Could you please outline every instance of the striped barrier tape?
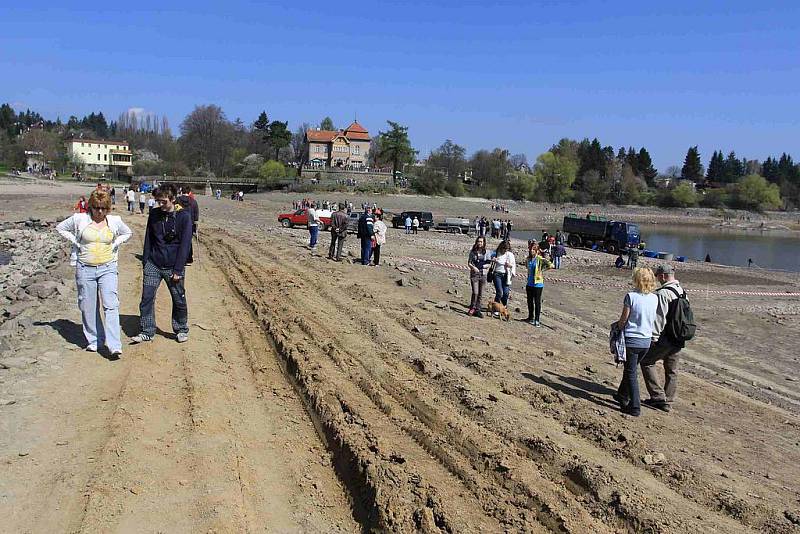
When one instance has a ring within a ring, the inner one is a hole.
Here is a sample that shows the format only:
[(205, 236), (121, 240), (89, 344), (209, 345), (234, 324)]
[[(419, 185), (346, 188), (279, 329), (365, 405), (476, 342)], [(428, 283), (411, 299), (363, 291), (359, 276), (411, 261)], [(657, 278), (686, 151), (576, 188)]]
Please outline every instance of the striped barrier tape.
[[(764, 296), (787, 297), (800, 297), (800, 292), (768, 292), (725, 290), (713, 290), (707, 289), (697, 291), (709, 294), (745, 296)], [(548, 276), (547, 281), (574, 285), (579, 286), (584, 285), (588, 285), (619, 288), (627, 288), (631, 286), (625, 284), (621, 284), (592, 281), (582, 281)], [(420, 258), (410, 257), (402, 257), (401, 259), (429, 265), (464, 271), (468, 271), (468, 266), (463, 264), (457, 264)], [(516, 278), (522, 278), (527, 275), (517, 274)]]

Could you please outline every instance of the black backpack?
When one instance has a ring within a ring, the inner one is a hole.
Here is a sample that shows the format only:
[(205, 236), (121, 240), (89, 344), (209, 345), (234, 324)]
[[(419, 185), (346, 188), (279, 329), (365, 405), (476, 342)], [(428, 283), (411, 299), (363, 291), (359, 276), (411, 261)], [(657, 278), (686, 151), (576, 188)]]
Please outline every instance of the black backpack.
[(696, 332), (696, 326), (692, 310), (685, 291), (681, 294), (673, 287), (668, 286), (663, 288), (669, 290), (676, 295), (677, 298), (673, 299), (668, 305), (666, 317), (666, 323), (661, 335), (665, 336), (673, 343), (682, 347), (685, 343), (693, 338)]

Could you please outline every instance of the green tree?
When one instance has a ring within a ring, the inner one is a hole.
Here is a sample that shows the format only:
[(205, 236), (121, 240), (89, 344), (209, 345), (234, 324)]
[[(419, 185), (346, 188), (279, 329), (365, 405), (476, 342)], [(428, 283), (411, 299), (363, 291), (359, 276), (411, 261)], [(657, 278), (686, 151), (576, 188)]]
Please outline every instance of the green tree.
[(439, 147), (431, 152), (427, 160), (427, 165), (435, 169), (442, 169), (448, 178), (456, 178), (463, 174), (467, 164), (465, 156), (466, 152), (465, 148), (448, 139)]
[(517, 171), (514, 171), (509, 175), (507, 189), (512, 199), (517, 200), (533, 200), (536, 191), (537, 183), (536, 177), (534, 174)]
[(671, 190), (671, 194), (673, 201), (673, 205), (677, 207), (689, 207), (697, 204), (697, 197), (694, 188), (688, 183), (684, 182), (681, 183)]
[(563, 202), (569, 200), (571, 196), (571, 187), (575, 180), (578, 166), (576, 161), (567, 155), (558, 155), (551, 152), (545, 152), (537, 157), (534, 167), (534, 174), (543, 198), (552, 202)]
[(724, 162), (723, 170), (723, 182), (730, 183), (734, 183), (744, 176), (744, 166), (740, 160), (736, 156), (735, 152), (731, 151)]
[(475, 153), (470, 160), (470, 166), (472, 170), (472, 179), (479, 191), (480, 195), (486, 198), (490, 198), (502, 196), (506, 193), (507, 182), (507, 178), (512, 169), (509, 160), (509, 153), (506, 149), (496, 148), (492, 151), (484, 150), (480, 150)]
[(779, 187), (775, 184), (771, 184), (763, 177), (759, 175), (750, 175), (740, 179), (738, 183), (733, 186), (733, 193), (731, 201), (734, 207), (758, 211), (763, 211), (767, 209), (777, 209), (782, 205), (782, 201)]
[(266, 136), (270, 123), (267, 113), (263, 110), (253, 124), (253, 129), (261, 133), (262, 136)]
[(725, 166), (722, 151), (714, 151), (714, 152), (709, 162), (708, 169), (706, 175), (706, 182), (718, 183), (724, 181)]
[(658, 174), (658, 172), (653, 165), (651, 157), (648, 151), (642, 146), (637, 156), (637, 174), (646, 180), (647, 185), (651, 187), (655, 185), (655, 179)]
[(270, 147), (275, 150), (275, 160), (278, 160), (280, 150), (290, 145), (292, 138), (292, 134), (288, 127), (288, 122), (282, 122), (277, 120), (270, 123), (267, 134), (267, 141)]
[(380, 146), (380, 152), (378, 155), (382, 161), (391, 162), (393, 183), (404, 164), (413, 162), (416, 152), (412, 147), (408, 135), (408, 128), (392, 121), (386, 121), (389, 126), (389, 130), (385, 132), (379, 132)]
[(272, 184), (281, 179), (285, 178), (287, 174), (286, 169), (280, 161), (270, 160), (263, 164), (259, 170), (259, 178), (264, 182), (268, 184)]
[(419, 175), (412, 180), (412, 188), (419, 193), (426, 195), (439, 195), (443, 193), (447, 184), (447, 179), (442, 171), (427, 166), (423, 167)]
[(704, 171), (697, 145), (688, 149), (683, 166), (681, 170), (681, 177), (684, 179), (699, 182), (703, 180)]
[(335, 131), (336, 129), (333, 121), (330, 117), (326, 116), (321, 122), (319, 126), (320, 130), (329, 131)]

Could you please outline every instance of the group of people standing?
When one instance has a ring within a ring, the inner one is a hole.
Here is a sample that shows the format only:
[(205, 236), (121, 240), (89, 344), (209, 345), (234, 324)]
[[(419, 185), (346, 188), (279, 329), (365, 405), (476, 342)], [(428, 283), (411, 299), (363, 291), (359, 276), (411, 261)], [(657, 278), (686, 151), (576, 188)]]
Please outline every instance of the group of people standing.
[[(112, 214), (111, 194), (104, 188), (98, 188), (89, 195), (85, 212), (77, 212), (57, 225), (58, 233), (72, 244), (70, 263), (74, 265), (79, 306), (87, 351), (96, 352), (105, 345), (112, 359), (120, 358), (122, 350), (119, 316), (118, 271), (118, 252), (121, 245), (130, 239), (132, 232), (119, 215)], [(188, 308), (185, 289), (185, 269), (192, 256), (192, 237), (196, 232), (199, 209), (189, 190), (180, 196), (173, 185), (163, 185), (153, 191), (152, 196), (158, 207), (150, 211), (145, 232), (142, 258), (143, 270), (143, 285), (140, 303), (140, 333), (130, 339), (132, 344), (152, 341), (156, 333), (154, 298), (162, 280), (166, 282), (172, 298), (172, 326), (179, 343), (188, 341)]]
[[(468, 261), (472, 294), (469, 308), (467, 314), (471, 316), (482, 317), (481, 302), (485, 283), (493, 284), (495, 291), (494, 301), (507, 308), (510, 296), (513, 278), (516, 276), (517, 264), (516, 258), (512, 250), (510, 241), (506, 240), (500, 242), (494, 251), (488, 251), (485, 236), (478, 236), (470, 251)], [(536, 327), (541, 327), (542, 294), (544, 289), (544, 271), (553, 267), (553, 263), (542, 252), (537, 241), (533, 240), (528, 242), (528, 254), (525, 262), (527, 269), (526, 291), (528, 315), (525, 320)], [(499, 316), (500, 312), (495, 310), (494, 315)]]
[(485, 216), (480, 218), (476, 216), (473, 223), (476, 232), (478, 236), (486, 237), (487, 231), (492, 238), (500, 239), (504, 241), (510, 240), (513, 227), (513, 222), (509, 219), (503, 220), (498, 218), (488, 219)]
[[(381, 250), (386, 241), (387, 227), (383, 220), (383, 210), (377, 207), (373, 207), (366, 205), (357, 223), (357, 236), (360, 241), (360, 264), (378, 266), (380, 265)], [(330, 232), (331, 236), (327, 258), (340, 263), (343, 246), (348, 233), (350, 217), (345, 203), (341, 203), (336, 206), (336, 210), (331, 216)], [(317, 209), (312, 202), (307, 210), (309, 235), (309, 248), (315, 251), (318, 242), (319, 228), (322, 223), (319, 217)]]

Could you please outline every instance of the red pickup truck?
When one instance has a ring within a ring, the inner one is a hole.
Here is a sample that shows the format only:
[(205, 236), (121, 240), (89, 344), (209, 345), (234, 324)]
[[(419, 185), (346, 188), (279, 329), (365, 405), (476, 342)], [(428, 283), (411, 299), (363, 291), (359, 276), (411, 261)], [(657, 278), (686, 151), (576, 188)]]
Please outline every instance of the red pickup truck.
[[(283, 213), (278, 215), (278, 221), (283, 227), (290, 228), (296, 226), (308, 226), (308, 216), (307, 209), (300, 209), (290, 213)], [(319, 219), (320, 219), (319, 230), (323, 231), (330, 226), (332, 212), (329, 210), (318, 210), (316, 212)]]

